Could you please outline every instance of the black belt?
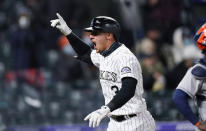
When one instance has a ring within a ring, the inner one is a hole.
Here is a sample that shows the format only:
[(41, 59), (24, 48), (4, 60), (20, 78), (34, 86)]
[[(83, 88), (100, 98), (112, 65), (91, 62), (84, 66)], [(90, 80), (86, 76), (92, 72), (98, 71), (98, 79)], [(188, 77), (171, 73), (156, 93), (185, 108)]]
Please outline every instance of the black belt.
[(112, 115), (111, 118), (118, 122), (122, 122), (123, 121), (131, 118), (138, 115), (134, 114), (131, 114), (129, 115), (118, 115), (118, 116), (116, 115)]

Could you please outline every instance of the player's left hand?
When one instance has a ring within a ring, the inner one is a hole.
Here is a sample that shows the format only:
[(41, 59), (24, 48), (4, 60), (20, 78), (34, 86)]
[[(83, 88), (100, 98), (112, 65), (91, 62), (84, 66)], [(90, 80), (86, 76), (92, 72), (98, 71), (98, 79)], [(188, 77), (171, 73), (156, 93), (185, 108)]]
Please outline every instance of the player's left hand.
[(110, 112), (110, 109), (106, 106), (102, 106), (101, 108), (91, 113), (84, 118), (85, 121), (89, 120), (89, 127), (94, 127), (92, 128), (99, 126), (100, 123), (102, 119), (106, 117)]
[(51, 20), (50, 23), (51, 21), (51, 26), (54, 27), (56, 27), (58, 29), (66, 36), (70, 34), (71, 34), (72, 30), (68, 27), (65, 21), (58, 12), (56, 15), (57, 15), (58, 19)]

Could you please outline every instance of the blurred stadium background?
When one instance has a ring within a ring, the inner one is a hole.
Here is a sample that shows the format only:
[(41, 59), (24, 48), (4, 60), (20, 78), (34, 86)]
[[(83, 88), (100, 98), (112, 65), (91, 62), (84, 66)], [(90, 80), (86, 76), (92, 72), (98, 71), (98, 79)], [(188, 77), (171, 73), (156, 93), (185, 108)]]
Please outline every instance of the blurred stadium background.
[[(88, 124), (82, 120), (87, 114), (103, 105), (104, 101), (98, 79), (98, 70), (72, 58), (75, 53), (69, 46), (65, 47), (69, 42), (57, 31), (50, 27), (50, 20), (56, 18), (56, 12), (59, 12), (65, 19), (73, 31), (86, 42), (89, 42), (88, 34), (82, 32), (82, 28), (87, 27), (93, 17), (99, 15), (107, 15), (115, 18), (120, 22), (122, 29), (120, 41), (132, 50), (138, 58), (142, 66), (143, 72), (145, 93), (144, 96), (147, 102), (148, 108), (157, 122), (157, 131), (176, 131), (174, 130), (194, 131), (194, 127), (187, 121), (183, 117), (176, 109), (172, 101), (172, 95), (178, 83), (184, 75), (187, 69), (192, 65), (194, 60), (201, 57), (201, 54), (194, 44), (192, 37), (195, 32), (206, 20), (206, 13), (205, 15), (206, 4), (206, 0), (0, 0), (0, 131), (54, 131), (58, 130), (79, 131), (100, 131), (105, 130), (106, 126), (104, 123), (109, 119), (104, 120), (99, 128), (94, 129), (88, 128)], [(190, 103), (194, 111), (197, 111), (191, 99)]]

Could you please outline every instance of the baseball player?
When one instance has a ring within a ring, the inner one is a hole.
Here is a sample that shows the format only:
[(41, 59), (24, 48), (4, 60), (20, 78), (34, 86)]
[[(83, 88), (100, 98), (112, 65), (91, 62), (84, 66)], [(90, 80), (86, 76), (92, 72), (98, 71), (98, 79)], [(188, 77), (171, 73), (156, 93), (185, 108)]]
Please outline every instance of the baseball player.
[(127, 47), (123, 44), (119, 43), (120, 31), (120, 26), (118, 22), (114, 19), (110, 17), (104, 16), (99, 16), (92, 19), (90, 27), (84, 29), (84, 31), (91, 32), (90, 37), (93, 44), (93, 48), (91, 48), (73, 33), (61, 16), (57, 13), (58, 19), (51, 20), (51, 26), (58, 29), (69, 39), (70, 43), (77, 54), (78, 54), (77, 59), (81, 60), (89, 64), (94, 65), (100, 69), (99, 77), (103, 93), (105, 100), (105, 104), (101, 108), (94, 111), (85, 117), (85, 121), (89, 120), (89, 127), (97, 127), (100, 123), (103, 118), (107, 117), (111, 118), (107, 129), (109, 131), (155, 131), (155, 124), (154, 120), (152, 116), (147, 110), (145, 99), (142, 96), (143, 92), (141, 68), (139, 63), (137, 59)]
[[(178, 109), (192, 124), (196, 126), (196, 131), (206, 131), (206, 57), (203, 57), (205, 58), (200, 59), (195, 65), (188, 70), (184, 77), (179, 84), (173, 96), (173, 100), (176, 105)], [(198, 47), (202, 50), (202, 53), (206, 56), (206, 24), (204, 24), (196, 33), (194, 38)], [(188, 98), (190, 97), (195, 100), (198, 109), (198, 113), (199, 117), (194, 114), (191, 109), (188, 103)]]

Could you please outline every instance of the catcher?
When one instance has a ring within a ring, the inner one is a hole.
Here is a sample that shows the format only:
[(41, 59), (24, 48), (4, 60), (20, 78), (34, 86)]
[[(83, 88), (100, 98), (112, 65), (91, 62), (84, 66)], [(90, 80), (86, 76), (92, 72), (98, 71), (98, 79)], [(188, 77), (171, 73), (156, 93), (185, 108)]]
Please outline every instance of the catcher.
[[(196, 126), (196, 131), (206, 131), (206, 22), (197, 32), (194, 37), (196, 44), (202, 52), (204, 54), (204, 58), (200, 59), (195, 65), (188, 70), (184, 77), (181, 81), (176, 89), (174, 94), (173, 96), (173, 100), (177, 107), (179, 111), (183, 114), (185, 118), (191, 122), (192, 124)], [(190, 97), (195, 100), (198, 109), (198, 113), (199, 117), (194, 114), (191, 109), (188, 103), (188, 98)]]

